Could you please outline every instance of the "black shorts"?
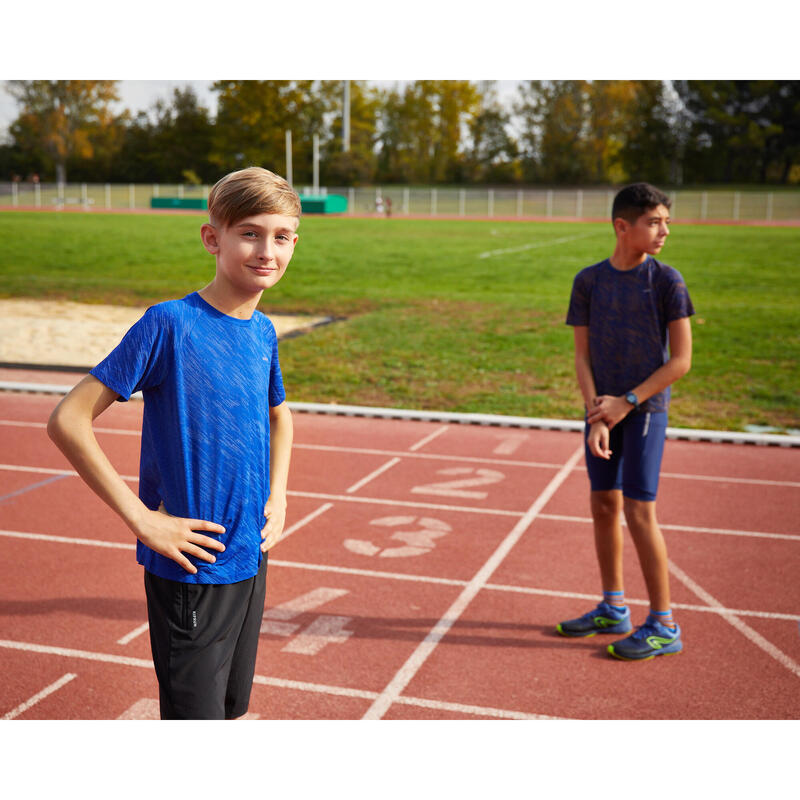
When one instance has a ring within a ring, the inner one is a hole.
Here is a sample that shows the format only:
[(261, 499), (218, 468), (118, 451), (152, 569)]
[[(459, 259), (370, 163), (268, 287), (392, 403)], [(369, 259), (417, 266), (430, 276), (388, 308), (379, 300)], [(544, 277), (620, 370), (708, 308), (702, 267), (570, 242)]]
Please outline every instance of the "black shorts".
[(255, 577), (231, 584), (190, 584), (165, 579), (144, 571), (152, 654), (160, 692), (161, 719), (232, 719), (242, 716), (248, 709), (264, 607), (267, 563), (266, 554)]

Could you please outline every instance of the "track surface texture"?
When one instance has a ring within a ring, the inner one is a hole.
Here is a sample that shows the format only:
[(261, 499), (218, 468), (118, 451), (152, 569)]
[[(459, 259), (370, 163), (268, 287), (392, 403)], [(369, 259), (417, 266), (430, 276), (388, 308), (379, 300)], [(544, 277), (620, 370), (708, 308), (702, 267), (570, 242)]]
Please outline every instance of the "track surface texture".
[[(674, 612), (683, 630), (684, 653), (643, 663), (622, 663), (607, 656), (608, 636), (570, 641), (555, 634), (556, 622), (583, 613), (597, 602), (599, 592), (581, 434), (574, 432), (296, 413), (286, 535), (270, 553), (267, 598), (249, 718), (267, 720), (461, 720), (528, 719), (633, 720), (796, 720), (800, 715), (800, 580), (800, 449), (668, 440), (657, 505), (669, 552)], [(6, 392), (0, 395), (0, 535), (5, 555), (0, 597), (0, 652), (5, 680), (0, 684), (0, 718), (27, 720), (142, 720), (158, 718), (157, 687), (150, 655), (141, 567), (135, 563), (133, 534), (84, 485), (46, 436), (45, 423), (58, 397)], [(110, 408), (96, 423), (99, 440), (122, 475), (136, 486), (142, 404), (136, 400)], [(632, 544), (626, 534), (626, 592), (636, 625), (645, 619), (648, 600)]]

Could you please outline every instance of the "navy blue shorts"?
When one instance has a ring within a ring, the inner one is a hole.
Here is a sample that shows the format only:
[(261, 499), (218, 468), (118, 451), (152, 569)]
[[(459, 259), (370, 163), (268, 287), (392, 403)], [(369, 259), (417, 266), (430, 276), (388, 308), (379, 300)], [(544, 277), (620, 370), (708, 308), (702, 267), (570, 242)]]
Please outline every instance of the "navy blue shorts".
[(613, 452), (609, 460), (597, 457), (590, 453), (588, 445), (589, 424), (585, 426), (584, 437), (587, 442), (585, 450), (587, 467), (592, 491), (605, 491), (621, 489), (625, 497), (645, 501), (655, 501), (657, 492), (667, 426), (667, 412), (639, 412), (628, 415), (610, 431), (609, 449)]

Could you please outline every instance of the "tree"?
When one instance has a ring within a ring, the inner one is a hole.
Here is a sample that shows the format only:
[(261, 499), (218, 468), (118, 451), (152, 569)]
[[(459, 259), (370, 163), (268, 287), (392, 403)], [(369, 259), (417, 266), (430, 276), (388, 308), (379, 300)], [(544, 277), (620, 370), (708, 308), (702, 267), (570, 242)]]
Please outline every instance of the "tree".
[(322, 179), (335, 185), (354, 186), (369, 183), (374, 179), (377, 165), (375, 149), (378, 138), (377, 128), (381, 93), (376, 89), (368, 87), (364, 81), (350, 81), (350, 142), (348, 151), (343, 151), (343, 126), (342, 122), (343, 104), (343, 86), (340, 91), (341, 101), (336, 100), (330, 138), (324, 153), (321, 168)]
[(486, 81), (480, 86), (481, 96), (481, 107), (470, 123), (471, 145), (468, 156), (470, 180), (480, 182), (509, 183), (518, 181), (521, 176), (517, 144), (509, 133), (510, 115), (499, 102), (492, 81)]
[(326, 116), (334, 109), (340, 83), (336, 81), (297, 81), (279, 80), (249, 81), (217, 81), (212, 88), (220, 93), (211, 160), (224, 172), (250, 165), (259, 165), (282, 174), (286, 173), (285, 131), (292, 131), (293, 182), (310, 181), (312, 170), (312, 138), (315, 133), (320, 136), (321, 144), (325, 144), (330, 132), (325, 123)]
[(43, 159), (46, 164), (54, 168), (57, 181), (65, 183), (67, 162), (71, 158), (91, 159), (95, 150), (95, 142), (115, 121), (109, 104), (118, 100), (116, 81), (108, 80), (91, 81), (81, 80), (16, 80), (7, 82), (7, 89), (21, 106), (21, 113), (10, 129), (11, 135), (22, 149)]

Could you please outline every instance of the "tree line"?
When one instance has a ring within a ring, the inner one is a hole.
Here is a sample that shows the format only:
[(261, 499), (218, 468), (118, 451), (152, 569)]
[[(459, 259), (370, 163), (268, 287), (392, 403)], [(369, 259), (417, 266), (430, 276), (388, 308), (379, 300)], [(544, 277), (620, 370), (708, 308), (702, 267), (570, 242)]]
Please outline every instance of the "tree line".
[(364, 81), (349, 81), (349, 149), (343, 146), (343, 83), (339, 81), (242, 80), (216, 81), (212, 87), (218, 100), (215, 114), (201, 104), (191, 86), (174, 89), (172, 96), (136, 113), (111, 111), (119, 97), (118, 81), (56, 80), (6, 81), (6, 89), (15, 99), (20, 113), (10, 126), (7, 143), (0, 145), (0, 180), (36, 176), (44, 181), (166, 183), (213, 183), (225, 172), (255, 163), (284, 173), (286, 166), (285, 131), (291, 130), (294, 184), (311, 184), (314, 140), (318, 142), (320, 183), (336, 187), (380, 184), (607, 185), (642, 179), (665, 185), (724, 183), (800, 184), (800, 81), (758, 80), (658, 81), (651, 80), (521, 81), (513, 97), (501, 102), (495, 81), (417, 80), (390, 88), (373, 87)]

